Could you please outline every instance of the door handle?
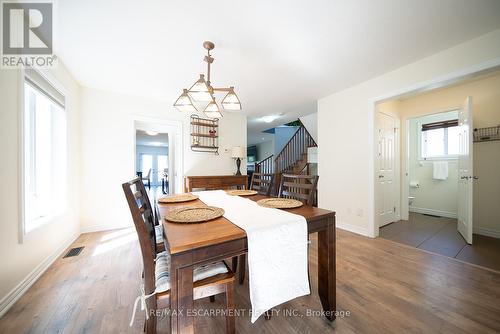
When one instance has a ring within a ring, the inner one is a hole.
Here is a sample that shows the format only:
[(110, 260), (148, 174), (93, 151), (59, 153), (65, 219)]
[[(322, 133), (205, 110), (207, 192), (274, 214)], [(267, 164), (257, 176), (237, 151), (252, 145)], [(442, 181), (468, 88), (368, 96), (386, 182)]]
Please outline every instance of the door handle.
[(460, 180), (461, 179), (463, 179), (468, 180), (469, 178), (469, 176), (461, 176)]
[(385, 177), (382, 175), (377, 176), (380, 178), (381, 178)]
[(472, 176), (472, 179), (477, 180), (480, 178), (476, 176)]

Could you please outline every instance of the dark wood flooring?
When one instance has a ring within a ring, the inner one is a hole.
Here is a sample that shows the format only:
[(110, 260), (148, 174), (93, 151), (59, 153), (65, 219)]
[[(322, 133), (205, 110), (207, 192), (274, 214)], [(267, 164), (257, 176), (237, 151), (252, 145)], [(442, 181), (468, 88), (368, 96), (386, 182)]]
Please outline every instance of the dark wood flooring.
[[(467, 264), (454, 259), (430, 253), (381, 238), (371, 239), (337, 229), (337, 309), (346, 312), (332, 324), (320, 315), (310, 313), (321, 311), (321, 306), (317, 291), (316, 271), (317, 267), (317, 238), (311, 237), (310, 265), (312, 294), (291, 301), (275, 308), (281, 312), (269, 321), (260, 318), (255, 324), (251, 324), (247, 313), (236, 318), (236, 333), (454, 333), (500, 333), (500, 274)], [(141, 274), (140, 249), (133, 229), (84, 234), (72, 246), (86, 246), (79, 256), (71, 258), (59, 258), (0, 320), (0, 333), (142, 333), (143, 313), (138, 316), (131, 328), (129, 324), (133, 303), (137, 295)], [(196, 317), (195, 328), (197, 333), (222, 333), (224, 329), (224, 318), (220, 316)], [(250, 306), (247, 280), (244, 285), (235, 285), (235, 306), (248, 311)], [(215, 303), (210, 303), (207, 298), (195, 302), (195, 308), (203, 310), (223, 309), (223, 296), (217, 296)], [(158, 326), (159, 333), (168, 333), (168, 319), (161, 319)], [(290, 313), (284, 316), (285, 309)]]
[(473, 245), (468, 245), (457, 230), (457, 220), (449, 218), (441, 218), (410, 212), (409, 221), (401, 221), (389, 224), (381, 228), (379, 233), (380, 237), (435, 253), (458, 259), (462, 261), (500, 271), (500, 239), (474, 234), (473, 237)]

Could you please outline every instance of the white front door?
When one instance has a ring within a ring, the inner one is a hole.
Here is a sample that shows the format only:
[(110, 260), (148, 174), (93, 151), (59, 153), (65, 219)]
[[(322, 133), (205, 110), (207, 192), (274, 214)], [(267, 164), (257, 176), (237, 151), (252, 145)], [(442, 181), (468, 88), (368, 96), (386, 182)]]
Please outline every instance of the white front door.
[(459, 148), (458, 171), (458, 217), (457, 228), (467, 243), (472, 244), (473, 218), (473, 133), (472, 104), (472, 98), (468, 97), (459, 112)]
[(379, 112), (378, 115), (378, 165), (376, 177), (378, 182), (377, 201), (377, 214), (380, 227), (395, 221), (396, 219), (396, 205), (395, 172), (395, 141), (396, 121), (392, 116)]

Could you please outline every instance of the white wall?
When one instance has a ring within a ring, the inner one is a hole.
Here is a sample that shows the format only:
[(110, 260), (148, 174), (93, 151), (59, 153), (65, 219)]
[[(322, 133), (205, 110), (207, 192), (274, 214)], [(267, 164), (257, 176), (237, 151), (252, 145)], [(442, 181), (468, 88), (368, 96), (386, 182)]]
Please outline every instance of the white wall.
[(20, 149), (19, 136), (19, 119), (20, 107), (19, 99), (21, 95), (19, 70), (0, 70), (0, 150), (2, 158), (2, 166), (0, 170), (0, 181), (3, 190), (0, 194), (0, 263), (0, 317), (2, 311), (22, 288), (19, 284), (28, 284), (53, 260), (79, 235), (79, 208), (80, 178), (80, 132), (79, 87), (66, 70), (60, 60), (58, 67), (46, 74), (56, 80), (67, 90), (66, 101), (66, 108), (68, 115), (68, 177), (71, 181), (68, 190), (68, 212), (57, 219), (29, 233), (25, 238), (23, 243), (19, 243), (19, 202), (20, 190), (19, 177), (20, 173), (19, 156)]
[(318, 145), (318, 121), (317, 112), (313, 113), (305, 116), (299, 117), (300, 120)]
[[(183, 175), (221, 175), (234, 174), (236, 169), (234, 160), (230, 156), (230, 149), (234, 146), (246, 146), (246, 117), (244, 113), (225, 113), (219, 124), (219, 135), (220, 155), (192, 152), (190, 148), (191, 135), (190, 137), (189, 115), (176, 111), (170, 101), (153, 100), (82, 87), (82, 154), (83, 158), (82, 173), (83, 188), (82, 209), (82, 231), (91, 231), (128, 226), (132, 224), (130, 215), (121, 187), (122, 183), (133, 178), (135, 174), (134, 163), (135, 150), (134, 143), (135, 132), (134, 119), (144, 117), (159, 120), (170, 120), (183, 122)], [(242, 173), (247, 171), (244, 163)]]
[(260, 161), (270, 156), (275, 154), (274, 149), (275, 147), (274, 140), (271, 140), (259, 143), (256, 144), (258, 157), (257, 156), (258, 161)]
[(458, 200), (457, 196), (458, 184), (458, 168), (457, 159), (447, 160), (449, 174), (447, 180), (433, 180), (433, 162), (420, 160), (419, 155), (418, 134), (422, 124), (458, 118), (458, 111), (420, 117), (411, 119), (409, 123), (409, 163), (408, 167), (409, 177), (409, 181), (418, 181), (420, 188), (409, 187), (409, 195), (415, 197), (409, 211), (432, 214), (448, 217), (456, 217)]
[(500, 29), (490, 33), (375, 78), (318, 100), (318, 139), (321, 144), (319, 148), (319, 174), (321, 178), (319, 185), (319, 206), (336, 211), (338, 226), (362, 234), (374, 236), (378, 233), (374, 223), (374, 154), (375, 150), (374, 121), (374, 102), (380, 98), (394, 96), (406, 90), (422, 87), (427, 83), (455, 72), (467, 70), (480, 64), (500, 58)]

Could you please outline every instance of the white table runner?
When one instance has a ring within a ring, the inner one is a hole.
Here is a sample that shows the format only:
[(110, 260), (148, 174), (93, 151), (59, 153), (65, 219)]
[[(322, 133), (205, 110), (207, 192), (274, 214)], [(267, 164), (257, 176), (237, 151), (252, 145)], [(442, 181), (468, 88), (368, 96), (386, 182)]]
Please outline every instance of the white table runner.
[(255, 202), (246, 198), (228, 195), (225, 191), (212, 191), (194, 192), (206, 205), (219, 207), (225, 210), (224, 217), (244, 230), (247, 234), (248, 250), (249, 285), (252, 314), (251, 323), (255, 322), (260, 315), (273, 307), (293, 299), (310, 293), (308, 277), (307, 223), (304, 217), (281, 210), (261, 207)]

